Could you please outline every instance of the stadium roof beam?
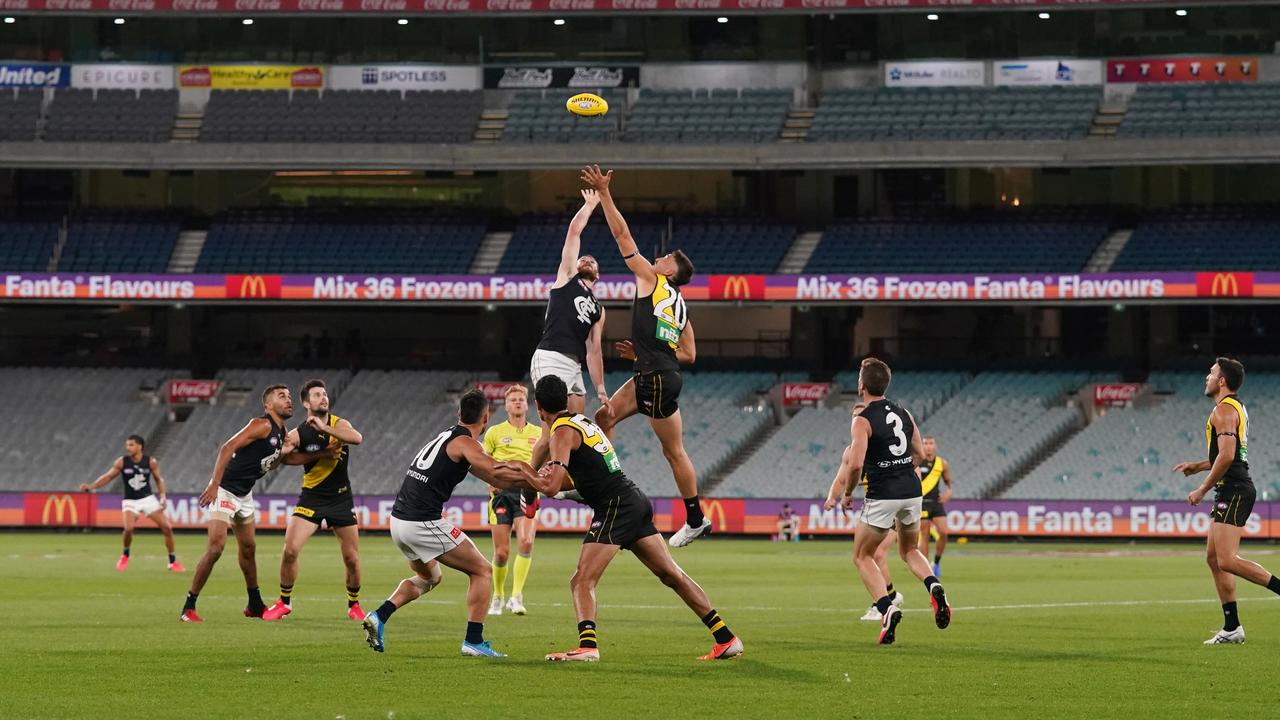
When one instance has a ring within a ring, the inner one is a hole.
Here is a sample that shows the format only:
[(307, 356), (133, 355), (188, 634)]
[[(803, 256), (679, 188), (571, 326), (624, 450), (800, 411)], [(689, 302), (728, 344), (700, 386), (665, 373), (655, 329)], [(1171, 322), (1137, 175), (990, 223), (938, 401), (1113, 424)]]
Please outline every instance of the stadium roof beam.
[(428, 145), (375, 144), (171, 143), (141, 144), (28, 142), (0, 143), (0, 167), (87, 169), (91, 168), (162, 169), (376, 170), (397, 169), (432, 171), (571, 169), (590, 161), (614, 168), (772, 170), (936, 167), (1083, 167), (1203, 164), (1280, 163), (1280, 136), (1203, 138), (1192, 141), (1180, 138), (1049, 141), (953, 141), (884, 143), (774, 143), (751, 145), (643, 145), (626, 143), (558, 145), (490, 144)]

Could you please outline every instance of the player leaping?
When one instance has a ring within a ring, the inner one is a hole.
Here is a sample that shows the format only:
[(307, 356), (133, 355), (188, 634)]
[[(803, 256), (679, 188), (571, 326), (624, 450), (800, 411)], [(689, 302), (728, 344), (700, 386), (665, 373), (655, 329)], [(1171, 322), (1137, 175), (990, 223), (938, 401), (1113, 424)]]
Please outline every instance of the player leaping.
[[(137, 434), (128, 437), (125, 443), (125, 454), (114, 461), (111, 467), (91, 484), (80, 484), (79, 489), (83, 492), (92, 492), (108, 484), (116, 477), (122, 475), (122, 519), (123, 529), (122, 536), (123, 550), (116, 566), (117, 570), (123, 572), (129, 563), (134, 527), (141, 516), (149, 517), (162, 532), (168, 555), (168, 570), (176, 572), (185, 572), (176, 559), (173, 530), (163, 511), (166, 503), (166, 491), (157, 460), (149, 455), (144, 454), (145, 440)], [(154, 478), (158, 496), (152, 492), (151, 482)]]
[(1215, 494), (1210, 514), (1213, 520), (1207, 542), (1207, 560), (1222, 606), (1224, 626), (1204, 644), (1239, 644), (1245, 641), (1244, 629), (1239, 621), (1236, 597), (1236, 577), (1240, 577), (1280, 595), (1280, 579), (1257, 563), (1239, 557), (1238, 553), (1243, 527), (1249, 519), (1256, 497), (1256, 490), (1250, 476), (1247, 458), (1249, 414), (1237, 395), (1245, 376), (1243, 365), (1237, 360), (1219, 357), (1206, 376), (1205, 396), (1215, 400), (1215, 406), (1205, 426), (1209, 460), (1180, 463), (1174, 469), (1188, 477), (1208, 470), (1206, 480), (1186, 497), (1191, 506), (1199, 505), (1211, 489)]
[(921, 483), (913, 465), (925, 456), (915, 422), (909, 412), (885, 398), (892, 372), (883, 361), (869, 358), (862, 362), (859, 378), (859, 390), (867, 406), (853, 421), (850, 444), (843, 453), (841, 464), (825, 505), (828, 510), (840, 504), (845, 508), (851, 507), (855, 484), (866, 468), (867, 490), (854, 540), (854, 561), (862, 581), (882, 615), (879, 644), (893, 644), (902, 613), (887, 590), (884, 575), (875, 560), (875, 552), (887, 533), (896, 527), (899, 540), (899, 554), (913, 574), (923, 582), (933, 605), (936, 625), (941, 629), (950, 625), (951, 609), (942, 585), (932, 573), (927, 559), (917, 548), (922, 498)]
[[(280, 568), (280, 599), (263, 613), (263, 620), (276, 621), (292, 612), (291, 602), (298, 571), (298, 558), (303, 546), (324, 522), (337, 538), (345, 568), (348, 618), (361, 621), (365, 615), (358, 602), (361, 582), (358, 542), (358, 530), (349, 475), (349, 446), (362, 444), (363, 437), (348, 420), (330, 412), (330, 401), (325, 383), (317, 378), (304, 382), (300, 397), (308, 415), (306, 422), (290, 432), (286, 441), (300, 450), (282, 458), (283, 465), (303, 465), (302, 489), (286, 530)], [(336, 457), (315, 455), (325, 452), (336, 453)]]
[(567, 390), (560, 379), (550, 375), (537, 384), (535, 392), (539, 415), (550, 436), (550, 459), (533, 483), (544, 494), (555, 494), (570, 480), (595, 513), (580, 552), (577, 568), (570, 582), (578, 623), (578, 646), (571, 651), (546, 655), (548, 661), (599, 661), (596, 621), (596, 588), (606, 568), (621, 549), (629, 549), (663, 584), (672, 589), (699, 618), (713, 635), (715, 645), (701, 660), (729, 659), (743, 653), (743, 645), (717, 613), (703, 589), (675, 563), (654, 524), (651, 500), (625, 476), (614, 449), (602, 430), (582, 415), (567, 412)]
[(634, 374), (595, 415), (596, 423), (610, 439), (617, 423), (639, 412), (647, 417), (671, 468), (686, 509), (686, 523), (668, 540), (673, 547), (684, 547), (711, 530), (711, 522), (705, 518), (699, 503), (696, 473), (683, 445), (682, 419), (678, 403), (682, 382), (679, 366), (682, 360), (691, 363), (696, 355), (694, 332), (679, 288), (691, 280), (695, 269), (689, 258), (679, 250), (660, 257), (653, 264), (641, 255), (625, 221), (610, 193), (611, 172), (602, 174), (598, 166), (588, 166), (583, 171), (582, 180), (598, 192), (606, 219), (625, 262), (636, 278), (636, 294), (632, 316), (632, 345), (635, 356)]

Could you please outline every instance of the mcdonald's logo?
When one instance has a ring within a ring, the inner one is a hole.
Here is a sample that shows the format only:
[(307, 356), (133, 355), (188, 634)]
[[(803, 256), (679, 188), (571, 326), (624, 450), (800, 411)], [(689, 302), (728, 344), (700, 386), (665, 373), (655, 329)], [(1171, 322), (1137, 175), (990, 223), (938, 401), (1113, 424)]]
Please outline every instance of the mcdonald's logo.
[(94, 525), (95, 498), (85, 494), (61, 493), (23, 493), (23, 524), (27, 526), (81, 527)]
[(1203, 272), (1197, 274), (1197, 295), (1211, 297), (1252, 297), (1254, 292), (1254, 274), (1250, 272), (1219, 272), (1213, 273)]
[[(744, 532), (745, 522), (745, 501), (741, 499), (711, 499), (700, 501), (700, 505), (707, 520), (711, 522), (712, 532), (740, 533)], [(685, 521), (686, 513), (683, 501), (679, 499), (673, 499), (671, 505), (671, 523), (673, 528), (677, 528)]]
[(265, 299), (281, 297), (282, 278), (278, 275), (226, 275), (225, 288), (227, 298), (232, 299), (240, 298), (245, 299)]
[(709, 295), (711, 300), (753, 300), (764, 299), (766, 282), (764, 275), (712, 275), (709, 282)]
[(711, 501), (704, 501), (701, 503), (705, 517), (710, 520), (713, 531), (726, 531), (727, 527), (724, 508), (722, 504), (718, 499)]

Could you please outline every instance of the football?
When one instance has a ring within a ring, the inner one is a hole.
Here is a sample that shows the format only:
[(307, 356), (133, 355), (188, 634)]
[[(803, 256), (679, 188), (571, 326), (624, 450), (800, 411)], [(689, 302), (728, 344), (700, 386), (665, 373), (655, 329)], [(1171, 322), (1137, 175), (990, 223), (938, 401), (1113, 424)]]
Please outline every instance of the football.
[(605, 115), (609, 108), (607, 101), (600, 96), (590, 93), (581, 93), (568, 99), (565, 106), (570, 112), (583, 117), (600, 116)]

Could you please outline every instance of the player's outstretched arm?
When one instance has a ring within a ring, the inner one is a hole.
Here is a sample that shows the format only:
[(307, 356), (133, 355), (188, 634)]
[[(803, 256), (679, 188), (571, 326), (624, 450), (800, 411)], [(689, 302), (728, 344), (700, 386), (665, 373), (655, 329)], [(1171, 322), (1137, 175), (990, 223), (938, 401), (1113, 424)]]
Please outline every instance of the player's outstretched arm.
[(1227, 405), (1219, 405), (1212, 413), (1210, 421), (1217, 435), (1218, 455), (1209, 468), (1209, 474), (1199, 486), (1188, 494), (1188, 502), (1192, 505), (1198, 505), (1204, 497), (1223, 477), (1234, 460), (1236, 454), (1238, 439), (1236, 432), (1238, 425), (1238, 416), (1234, 408)]
[(123, 460), (118, 458), (106, 472), (101, 475), (92, 483), (83, 483), (79, 485), (79, 491), (84, 492), (91, 492), (108, 484), (123, 471)]
[(585, 229), (594, 210), (600, 202), (599, 194), (593, 189), (581, 190), (584, 203), (572, 219), (567, 232), (554, 287), (560, 287), (567, 283), (577, 273), (577, 260), (580, 255), (581, 243), (581, 234)]
[(534, 475), (532, 468), (526, 464), (517, 462), (497, 462), (485, 452), (483, 446), (472, 437), (462, 436), (449, 442), (447, 451), (451, 459), (458, 460), (465, 459), (470, 465), (470, 471), (483, 481), (501, 490), (510, 489), (535, 489), (530, 480)]
[(650, 288), (656, 283), (656, 271), (652, 263), (641, 255), (627, 224), (611, 195), (610, 186), (612, 171), (603, 174), (598, 166), (588, 166), (583, 170), (582, 181), (598, 192), (605, 217), (623, 258), (629, 268), (635, 275), (640, 285)]
[(271, 423), (264, 418), (254, 418), (243, 428), (225, 442), (220, 448), (211, 478), (206, 488), (199, 497), (199, 503), (201, 507), (206, 507), (212, 504), (215, 499), (227, 466), (234, 453), (253, 442), (268, 437), (271, 431)]

